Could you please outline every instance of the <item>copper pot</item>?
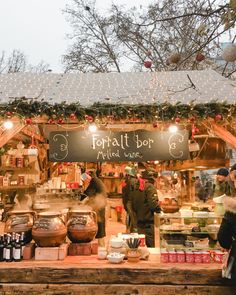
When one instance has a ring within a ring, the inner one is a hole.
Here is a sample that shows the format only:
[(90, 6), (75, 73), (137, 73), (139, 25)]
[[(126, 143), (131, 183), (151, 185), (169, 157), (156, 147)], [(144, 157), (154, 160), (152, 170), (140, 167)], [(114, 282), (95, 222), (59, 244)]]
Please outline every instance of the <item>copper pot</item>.
[(74, 243), (87, 243), (91, 241), (95, 238), (98, 229), (97, 222), (97, 217), (96, 212), (93, 211), (88, 209), (76, 209), (78, 210), (73, 210), (69, 211), (68, 216), (67, 228), (68, 230), (68, 238)]
[(174, 198), (164, 198), (164, 200), (161, 204), (161, 208), (164, 213), (173, 213), (178, 212), (180, 207), (179, 206), (178, 201)]
[(19, 233), (24, 232), (25, 234), (25, 242), (28, 243), (32, 240), (32, 228), (34, 221), (35, 215), (34, 211), (26, 210), (12, 210), (7, 212), (7, 219), (6, 219), (4, 231), (8, 233), (13, 233), (11, 232)]
[(32, 234), (33, 238), (38, 246), (41, 247), (56, 247), (61, 245), (65, 240), (67, 232), (67, 229), (65, 224), (61, 217), (61, 214), (58, 212), (42, 212), (40, 213), (39, 213), (37, 218), (32, 228)]

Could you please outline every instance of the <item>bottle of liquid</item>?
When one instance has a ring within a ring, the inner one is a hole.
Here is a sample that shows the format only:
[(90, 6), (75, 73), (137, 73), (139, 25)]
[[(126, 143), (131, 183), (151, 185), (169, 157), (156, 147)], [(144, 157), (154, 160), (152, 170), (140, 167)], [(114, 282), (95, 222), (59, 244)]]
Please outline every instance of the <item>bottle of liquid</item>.
[(13, 261), (14, 259), (14, 254), (15, 248), (16, 234), (17, 233), (13, 232), (11, 234), (11, 239), (12, 251)]
[(6, 259), (6, 251), (7, 239), (7, 235), (8, 234), (4, 233), (3, 238), (4, 247), (3, 252), (3, 256), (5, 262)]
[(18, 234), (16, 234), (16, 240), (15, 240), (13, 256), (14, 261), (18, 262), (21, 261), (21, 248), (20, 239), (20, 235)]
[(6, 254), (6, 262), (12, 262), (13, 260), (13, 248), (11, 239), (11, 235), (9, 233), (7, 236)]
[(4, 243), (4, 239), (2, 235), (0, 237), (0, 262), (4, 261), (5, 260), (4, 255), (4, 248), (5, 244)]
[(20, 239), (21, 253), (21, 259), (23, 259), (24, 250), (25, 246), (25, 233), (23, 232), (21, 232)]

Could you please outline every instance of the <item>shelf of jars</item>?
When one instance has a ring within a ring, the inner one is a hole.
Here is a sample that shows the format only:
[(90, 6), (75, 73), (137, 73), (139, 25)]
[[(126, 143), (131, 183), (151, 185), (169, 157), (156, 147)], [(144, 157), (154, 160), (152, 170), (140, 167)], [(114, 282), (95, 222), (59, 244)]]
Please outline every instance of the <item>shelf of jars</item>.
[(186, 212), (187, 215), (183, 215), (181, 211), (174, 213), (161, 213), (155, 215), (156, 239), (156, 243), (160, 248), (161, 251), (165, 250), (172, 251), (207, 251), (211, 249), (219, 250), (220, 248), (217, 242), (217, 235), (220, 224), (223, 216), (212, 212)]
[(5, 191), (19, 189), (28, 189), (36, 187), (33, 185), (13, 185), (11, 186), (0, 186), (0, 191)]

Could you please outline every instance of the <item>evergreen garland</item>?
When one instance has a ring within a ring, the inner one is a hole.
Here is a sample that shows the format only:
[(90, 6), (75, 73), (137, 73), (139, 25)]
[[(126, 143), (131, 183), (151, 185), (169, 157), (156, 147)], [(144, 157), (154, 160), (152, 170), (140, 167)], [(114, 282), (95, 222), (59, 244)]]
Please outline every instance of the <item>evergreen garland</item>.
[(4, 118), (12, 116), (17, 116), (21, 118), (31, 118), (43, 116), (47, 116), (48, 119), (57, 119), (63, 117), (65, 121), (70, 119), (72, 114), (79, 121), (84, 121), (87, 117), (97, 120), (109, 119), (115, 121), (123, 120), (144, 122), (165, 121), (174, 121), (176, 117), (184, 120), (188, 120), (193, 117), (196, 122), (210, 117), (214, 118), (220, 114), (223, 120), (224, 118), (230, 119), (236, 116), (236, 103), (232, 104), (228, 104), (225, 102), (219, 102), (215, 101), (207, 103), (199, 103), (191, 102), (188, 104), (183, 104), (179, 102), (175, 104), (171, 104), (167, 102), (162, 103), (144, 104), (129, 105), (123, 104), (97, 103), (87, 107), (83, 106), (78, 103), (73, 103), (69, 104), (66, 102), (52, 104), (43, 100), (40, 101), (31, 99), (27, 99), (23, 97), (15, 99), (6, 104), (0, 104), (0, 117), (4, 119)]

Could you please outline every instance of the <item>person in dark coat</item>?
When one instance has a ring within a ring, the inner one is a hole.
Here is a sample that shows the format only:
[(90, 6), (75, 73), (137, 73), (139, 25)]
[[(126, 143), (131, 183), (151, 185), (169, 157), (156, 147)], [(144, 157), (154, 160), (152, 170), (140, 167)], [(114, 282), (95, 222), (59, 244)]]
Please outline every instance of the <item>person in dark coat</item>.
[(217, 172), (216, 179), (216, 183), (214, 189), (213, 197), (217, 197), (225, 194), (225, 195), (229, 196), (231, 195), (231, 191), (230, 184), (228, 180), (229, 170), (226, 168), (220, 168)]
[(127, 217), (126, 218), (126, 231), (130, 233), (137, 232), (137, 225), (136, 216), (132, 209), (132, 204), (128, 201), (131, 200), (133, 191), (134, 191), (135, 185), (137, 182), (137, 172), (134, 167), (131, 167), (127, 166), (126, 168), (125, 166), (125, 171), (126, 175), (125, 176), (125, 180), (122, 186), (122, 200), (124, 208), (126, 212)]
[(218, 238), (217, 236), (220, 245), (225, 249), (229, 250), (231, 246), (234, 239), (236, 239), (236, 198), (234, 197), (224, 197), (224, 202), (223, 200), (224, 207), (226, 211), (222, 220), (219, 231), (218, 232)]
[(136, 215), (137, 221), (137, 229), (139, 234), (145, 234), (146, 238), (146, 245), (149, 247), (155, 247), (154, 232), (154, 212), (160, 213), (160, 207), (156, 188), (154, 185), (156, 174), (151, 170), (146, 170), (142, 172), (141, 176), (138, 181), (134, 190), (132, 193), (132, 197), (130, 201), (132, 205), (132, 208)]
[(88, 173), (86, 172), (82, 174), (81, 178), (83, 182), (84, 186), (84, 190), (83, 194), (82, 199), (83, 204), (86, 205), (90, 206), (97, 214), (97, 218), (98, 230), (96, 236), (97, 237), (99, 246), (104, 246), (105, 244), (104, 238), (106, 235), (105, 227), (106, 223), (105, 218), (105, 210), (107, 199), (107, 194), (105, 186), (101, 180), (97, 177), (95, 173), (92, 172)]

